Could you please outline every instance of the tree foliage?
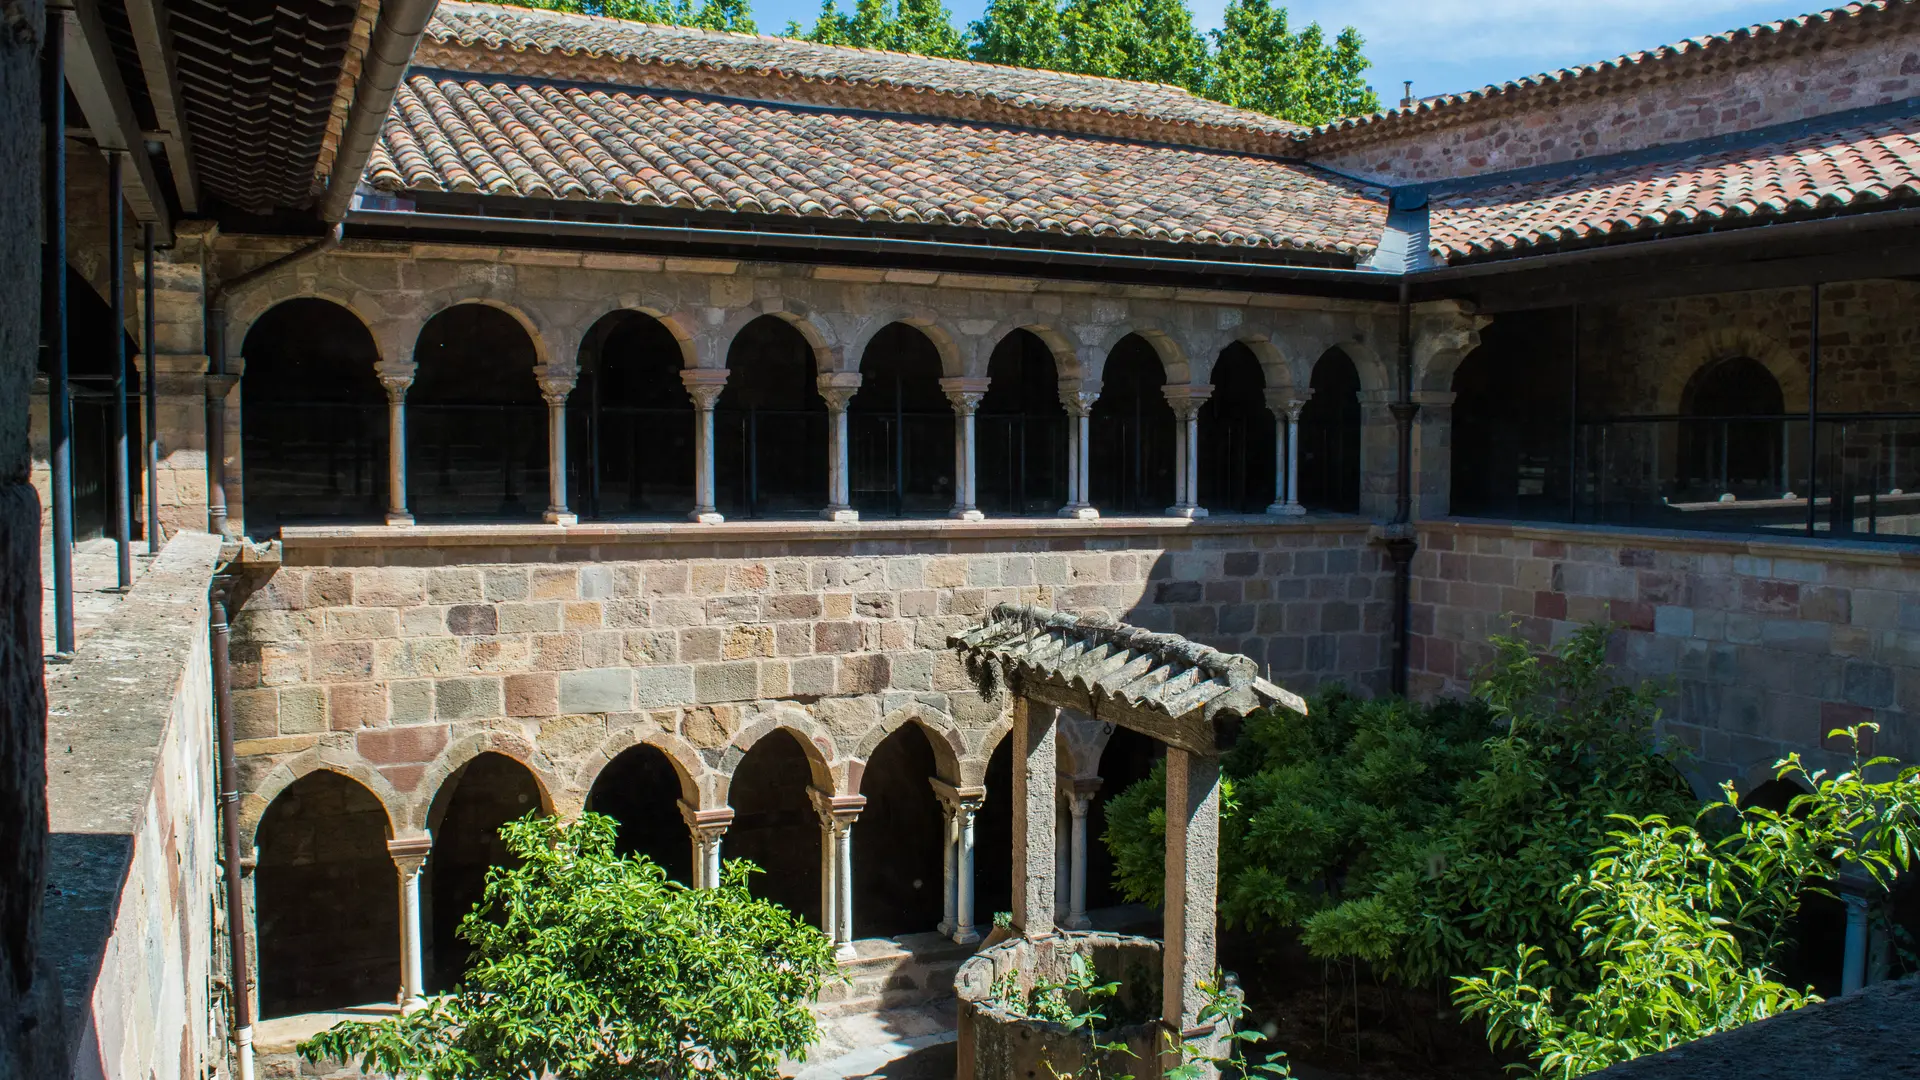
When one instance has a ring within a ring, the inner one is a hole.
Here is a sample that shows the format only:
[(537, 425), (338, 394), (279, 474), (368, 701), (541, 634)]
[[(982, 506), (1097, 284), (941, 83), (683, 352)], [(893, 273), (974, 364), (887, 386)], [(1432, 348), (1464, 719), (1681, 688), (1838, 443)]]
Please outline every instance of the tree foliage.
[(634, 21), (696, 27), (706, 29), (752, 33), (757, 30), (747, 0), (701, 0), (697, 8), (691, 0), (513, 0), (519, 6), (578, 14), (598, 15)]
[(1343, 29), (1330, 44), (1317, 23), (1296, 32), (1289, 29), (1287, 8), (1271, 6), (1270, 0), (1231, 0), (1223, 12), (1223, 27), (1209, 32), (1213, 48), (1205, 95), (1234, 106), (1312, 124), (1379, 110), (1379, 99), (1362, 78), (1369, 65), (1362, 52), (1362, 39), (1353, 27)]
[(772, 1080), (782, 1055), (800, 1057), (818, 1034), (809, 1006), (833, 966), (825, 937), (773, 904), (748, 895), (749, 863), (728, 862), (721, 887), (694, 891), (669, 880), (658, 866), (643, 858), (614, 855), (615, 822), (591, 813), (573, 823), (530, 815), (501, 829), (516, 866), (490, 869), (482, 902), (462, 921), (458, 933), (473, 946), (464, 985), (421, 1010), (377, 1023), (344, 1023), (300, 1045), (307, 1060), (360, 1060), (363, 1071), (433, 1080), (691, 1080), (700, 1076)]
[(841, 12), (834, 0), (824, 0), (813, 28), (803, 31), (797, 23), (789, 23), (785, 34), (822, 44), (846, 45), (948, 58), (961, 58), (967, 54), (959, 32), (954, 28), (950, 11), (938, 0), (857, 0), (852, 15)]

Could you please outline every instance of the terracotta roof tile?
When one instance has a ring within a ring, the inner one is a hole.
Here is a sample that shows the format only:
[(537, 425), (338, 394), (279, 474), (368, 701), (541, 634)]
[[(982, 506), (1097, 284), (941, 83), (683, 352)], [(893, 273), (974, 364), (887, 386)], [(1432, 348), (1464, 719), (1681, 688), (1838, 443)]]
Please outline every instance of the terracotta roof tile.
[(1907, 116), (1788, 138), (1763, 145), (1632, 166), (1545, 183), (1513, 184), (1432, 198), (1431, 233), (1436, 254), (1449, 258), (1497, 255), (1539, 246), (1600, 241), (1619, 234), (1727, 223), (1738, 224), (1845, 209), (1866, 209), (1875, 203), (1920, 198), (1920, 118)]
[(963, 226), (1010, 232), (1046, 232), (1361, 255), (1373, 249), (1385, 223), (1383, 191), (1290, 161), (1233, 153), (937, 119), (726, 100), (685, 93), (558, 85), (517, 79), (413, 73), (402, 84), (366, 175), (373, 187), (392, 192), (470, 192), (541, 199), (598, 200), (642, 206)]

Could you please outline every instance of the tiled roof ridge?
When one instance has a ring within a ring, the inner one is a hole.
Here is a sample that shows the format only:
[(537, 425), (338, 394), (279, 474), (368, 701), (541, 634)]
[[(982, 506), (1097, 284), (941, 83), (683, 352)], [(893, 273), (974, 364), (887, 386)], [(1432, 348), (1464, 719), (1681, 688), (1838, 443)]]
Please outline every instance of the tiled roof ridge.
[(1858, 0), (1847, 4), (1793, 17), (1758, 23), (1577, 66), (1545, 72), (1474, 90), (1420, 100), (1411, 106), (1336, 120), (1301, 134), (1300, 140), (1308, 156), (1357, 146), (1413, 132), (1457, 126), (1573, 96), (1599, 96), (1697, 74), (1702, 65), (1734, 64), (1753, 59), (1753, 54), (1825, 48), (1841, 43), (1842, 38), (1875, 32), (1874, 20), (1920, 17), (1920, 0)]
[[(443, 0), (414, 59), (419, 65), (490, 74), (528, 74), (672, 89), (710, 89), (714, 79), (757, 82), (760, 95), (739, 84), (718, 92), (798, 104), (825, 104), (981, 120), (1292, 157), (1304, 128), (1289, 121), (1219, 103), (1177, 86), (850, 46), (820, 44), (777, 36), (638, 22), (471, 0)], [(477, 18), (605, 31), (639, 41), (644, 37), (723, 43), (817, 56), (821, 70), (809, 71), (772, 53), (744, 63), (729, 57), (691, 58), (654, 55), (595, 44), (582, 48), (473, 32), (466, 20)], [(832, 71), (834, 58), (898, 67), (891, 72)], [(1084, 99), (1062, 100), (1046, 91), (1066, 87), (1086, 92)], [(1014, 91), (993, 85), (986, 75), (1032, 84)], [(768, 79), (778, 79), (789, 96), (767, 96)], [(1159, 102), (1127, 102), (1143, 93)], [(635, 80), (636, 68), (646, 71), (644, 82)], [(543, 57), (545, 65), (526, 62), (529, 57)]]

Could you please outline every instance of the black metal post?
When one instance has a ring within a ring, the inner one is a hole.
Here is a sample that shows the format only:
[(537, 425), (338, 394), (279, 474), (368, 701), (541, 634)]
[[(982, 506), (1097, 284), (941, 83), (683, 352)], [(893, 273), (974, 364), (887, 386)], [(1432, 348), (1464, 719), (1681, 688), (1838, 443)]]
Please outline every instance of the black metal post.
[(48, 10), (42, 69), (42, 98), (45, 105), (44, 191), (43, 304), (42, 328), (48, 354), (52, 557), (55, 595), (55, 655), (69, 657), (75, 646), (73, 585), (72, 424), (67, 334), (67, 259), (64, 40), (65, 14), (58, 10)]
[(1808, 481), (1806, 533), (1809, 537), (1816, 533), (1816, 514), (1818, 446), (1818, 423), (1821, 285), (1817, 281), (1811, 286), (1808, 393), (1808, 446), (1807, 453)]
[(1411, 593), (1411, 563), (1419, 547), (1411, 525), (1411, 474), (1412, 424), (1419, 407), (1411, 401), (1413, 373), (1413, 349), (1409, 284), (1403, 276), (1400, 285), (1398, 320), (1399, 399), (1389, 407), (1395, 422), (1398, 445), (1396, 505), (1395, 517), (1388, 527), (1385, 545), (1394, 567), (1393, 630), (1389, 676), (1391, 693), (1405, 697), (1409, 684)]
[[(1568, 522), (1578, 521), (1578, 499), (1580, 486), (1579, 381), (1581, 318), (1581, 308), (1577, 303), (1572, 306), (1569, 357), (1569, 463)], [(1657, 475), (1653, 481), (1658, 484)]]
[(124, 192), (123, 187), (124, 152), (110, 151), (108, 157), (108, 223), (110, 328), (113, 340), (113, 410), (114, 462), (112, 471), (114, 490), (114, 531), (117, 553), (117, 589), (123, 592), (132, 588), (131, 505), (130, 448), (128, 435), (125, 312)]
[(158, 554), (162, 542), (159, 518), (157, 468), (158, 462), (156, 345), (154, 226), (149, 222), (143, 226), (143, 325), (142, 348), (145, 358), (143, 397), (143, 433), (145, 445), (146, 535), (149, 556)]

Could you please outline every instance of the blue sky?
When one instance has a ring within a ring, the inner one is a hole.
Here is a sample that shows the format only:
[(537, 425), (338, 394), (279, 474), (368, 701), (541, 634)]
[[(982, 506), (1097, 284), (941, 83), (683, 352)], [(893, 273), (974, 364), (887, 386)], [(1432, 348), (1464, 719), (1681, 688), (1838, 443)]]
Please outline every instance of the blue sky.
[[(1297, 26), (1317, 20), (1330, 31), (1351, 23), (1368, 39), (1367, 53), (1375, 64), (1368, 77), (1386, 104), (1398, 102), (1402, 80), (1413, 79), (1415, 93), (1422, 96), (1466, 90), (1552, 69), (1602, 59), (1687, 38), (1804, 13), (1823, 0), (1292, 0), (1287, 6)], [(820, 0), (754, 0), (755, 17), (763, 29), (776, 32), (791, 18), (811, 23)], [(1189, 0), (1203, 26), (1216, 26), (1226, 0)], [(958, 23), (977, 18), (985, 0), (948, 0)]]

